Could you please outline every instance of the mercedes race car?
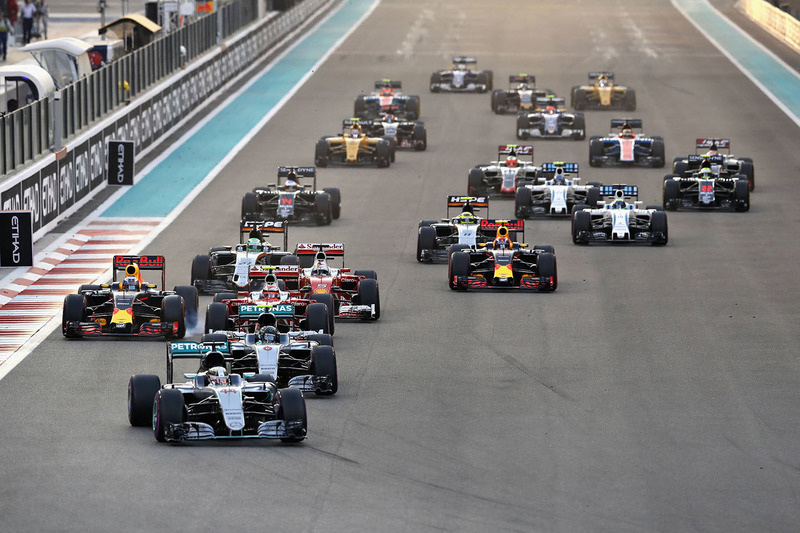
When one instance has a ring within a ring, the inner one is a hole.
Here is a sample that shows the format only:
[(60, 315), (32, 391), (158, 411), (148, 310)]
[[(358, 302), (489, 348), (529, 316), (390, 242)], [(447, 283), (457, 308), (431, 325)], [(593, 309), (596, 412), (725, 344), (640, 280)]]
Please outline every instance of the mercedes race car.
[(365, 133), (371, 137), (380, 137), (386, 139), (391, 139), (394, 147), (400, 149), (412, 149), (418, 151), (424, 151), (427, 147), (427, 132), (423, 121), (399, 120), (394, 115), (388, 114), (382, 114), (371, 121), (369, 126), (364, 127)]
[(317, 142), (315, 152), (315, 164), (319, 167), (326, 167), (331, 164), (353, 165), (357, 166), (368, 165), (375, 165), (380, 168), (389, 167), (394, 158), (394, 147), (391, 138), (371, 137), (363, 132), (362, 127), (371, 127), (371, 121), (361, 121), (360, 119), (352, 118), (343, 121), (343, 134), (323, 137)]
[(518, 218), (531, 218), (539, 216), (569, 216), (574, 206), (587, 204), (593, 206), (600, 200), (600, 191), (596, 184), (580, 185), (578, 176), (579, 168), (578, 163), (553, 162), (543, 164), (536, 182), (532, 184), (527, 183), (523, 184), (516, 190), (515, 205), (515, 213)]
[[(287, 223), (282, 221), (242, 221), (241, 233), (248, 232), (249, 236), (247, 242), (228, 246), (216, 246), (210, 248), (208, 254), (198, 255), (193, 259), (191, 270), (191, 281), (200, 294), (213, 294), (223, 291), (248, 290), (250, 281), (249, 272), (254, 265), (279, 265), (283, 257), (291, 254), (286, 250), (288, 242)], [(271, 245), (263, 239), (263, 233), (283, 233), (283, 247)]]
[(730, 210), (740, 212), (748, 211), (750, 207), (750, 194), (747, 177), (743, 174), (725, 175), (715, 174), (710, 167), (711, 161), (705, 161), (699, 171), (686, 175), (669, 174), (665, 176), (663, 186), (663, 207), (667, 210), (690, 209), (723, 210)]
[[(187, 324), (192, 325), (197, 320), (198, 292), (194, 286), (176, 286), (173, 291), (165, 290), (164, 256), (158, 255), (135, 256), (131, 255), (116, 255), (112, 263), (112, 283), (99, 285), (81, 285), (77, 294), (69, 294), (64, 298), (62, 318), (62, 334), (68, 338), (75, 338), (101, 336), (130, 336), (184, 338)], [(145, 282), (140, 273), (144, 270), (161, 270), (161, 290), (158, 285)], [(116, 280), (118, 271), (124, 271), (125, 275), (121, 282)]]
[(703, 162), (707, 160), (713, 173), (725, 177), (731, 177), (737, 174), (742, 174), (747, 178), (750, 191), (754, 190), (755, 186), (754, 177), (754, 167), (752, 158), (746, 157), (736, 157), (730, 153), (730, 139), (702, 138), (696, 140), (696, 153), (683, 157), (676, 157), (673, 161), (673, 173), (680, 176), (688, 176), (700, 169)]
[(632, 166), (663, 167), (665, 163), (665, 147), (663, 138), (659, 136), (647, 136), (640, 131), (635, 133), (634, 129), (642, 129), (642, 119), (611, 119), (611, 129), (619, 128), (618, 133), (613, 132), (606, 136), (594, 136), (590, 137), (589, 156), (590, 165), (594, 167), (615, 165)]
[[(288, 221), (295, 223), (309, 223), (321, 225), (330, 224), (333, 219), (338, 219), (341, 211), (341, 194), (339, 188), (330, 187), (317, 191), (316, 171), (315, 167), (280, 166), (278, 170), (277, 181), (265, 187), (257, 187), (243, 196), (241, 207), (241, 216), (243, 221), (265, 220)], [(311, 180), (311, 183), (301, 183), (301, 180)]]
[[(159, 376), (150, 374), (133, 375), (128, 383), (128, 416), (131, 426), (151, 426), (158, 442), (174, 442), (217, 439), (242, 439), (246, 438), (279, 439), (285, 442), (299, 442), (307, 437), (307, 415), (304, 394), (296, 388), (278, 388), (272, 375), (247, 373), (243, 376), (229, 371), (223, 354), (218, 351), (209, 351), (205, 353), (183, 353), (167, 349), (167, 383), (162, 388)], [(174, 359), (201, 359), (199, 371), (184, 374), (185, 383), (173, 383)]]
[(404, 95), (398, 91), (403, 87), (399, 80), (384, 79), (374, 82), (374, 90), (370, 96), (362, 94), (357, 97), (354, 104), (354, 116), (361, 119), (374, 119), (385, 113), (394, 115), (402, 119), (413, 121), (419, 118), (420, 110), (420, 98), (416, 95)]
[(666, 213), (658, 206), (648, 206), (643, 209), (638, 199), (638, 187), (619, 184), (599, 187), (602, 198), (610, 197), (611, 201), (602, 205), (576, 205), (572, 212), (572, 236), (574, 244), (586, 244), (598, 242), (607, 243), (647, 243), (658, 246), (668, 244), (668, 230)]
[(511, 241), (511, 235), (520, 233), (524, 236), (524, 221), (520, 220), (499, 221), (491, 221), (497, 235), (492, 243), (482, 244), (452, 253), (449, 258), (448, 273), (449, 285), (452, 290), (509, 289), (551, 292), (557, 289), (557, 266), (553, 247), (548, 245), (529, 248), (527, 244)]
[(544, 97), (536, 99), (536, 108), (531, 111), (520, 112), (517, 116), (517, 126), (516, 135), (518, 139), (538, 138), (547, 139), (568, 139), (581, 140), (585, 139), (585, 118), (582, 112), (569, 113), (564, 110), (564, 99), (560, 97)]
[(589, 72), (589, 85), (573, 86), (571, 92), (571, 105), (575, 110), (596, 109), (601, 109), (635, 111), (636, 107), (636, 100), (635, 91), (629, 87), (618, 85), (614, 82), (614, 72)]
[[(479, 164), (470, 170), (468, 176), (468, 195), (473, 196), (486, 196), (493, 195), (510, 196), (514, 195), (520, 181), (534, 181), (538, 172), (533, 163), (534, 150), (532, 145), (499, 145), (498, 150), (498, 160), (483, 164)], [(524, 161), (519, 158), (523, 156), (530, 156), (530, 161)]]
[(520, 111), (534, 111), (536, 102), (537, 98), (548, 97), (553, 95), (552, 91), (548, 89), (539, 89), (535, 87), (535, 76), (523, 74), (509, 76), (509, 89), (496, 89), (492, 91), (491, 100), (491, 108), (494, 113), (499, 114), (514, 114)]
[(476, 70), (477, 59), (473, 57), (457, 56), (453, 58), (451, 68), (437, 71), (431, 74), (430, 81), (430, 92), (478, 92), (482, 93), (493, 90), (493, 72), (489, 70), (480, 71)]
[[(481, 243), (491, 242), (495, 234), (495, 229), (484, 230), (481, 225), (487, 223), (485, 219), (477, 216), (478, 208), (487, 208), (485, 213), (488, 217), (488, 200), (484, 197), (449, 196), (447, 206), (447, 217), (438, 222), (431, 220), (423, 220), (419, 222), (417, 250), (417, 260), (420, 262), (447, 261), (451, 252), (463, 248), (469, 247)], [(461, 212), (456, 216), (450, 217), (452, 208), (460, 208)]]

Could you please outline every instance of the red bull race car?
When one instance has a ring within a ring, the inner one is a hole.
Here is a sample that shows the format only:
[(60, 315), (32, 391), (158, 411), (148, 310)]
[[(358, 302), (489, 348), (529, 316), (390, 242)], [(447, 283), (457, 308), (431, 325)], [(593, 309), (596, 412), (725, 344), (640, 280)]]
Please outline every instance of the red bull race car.
[[(112, 283), (99, 285), (81, 285), (77, 294), (67, 295), (64, 300), (62, 318), (62, 334), (68, 338), (107, 336), (128, 336), (184, 338), (187, 324), (191, 325), (197, 320), (198, 292), (194, 286), (176, 286), (173, 291), (164, 290), (165, 280), (165, 257), (160, 255), (116, 255), (112, 263)], [(146, 283), (141, 274), (145, 270), (161, 270), (161, 289), (157, 285)], [(117, 281), (117, 274), (121, 270), (126, 274), (121, 281)]]

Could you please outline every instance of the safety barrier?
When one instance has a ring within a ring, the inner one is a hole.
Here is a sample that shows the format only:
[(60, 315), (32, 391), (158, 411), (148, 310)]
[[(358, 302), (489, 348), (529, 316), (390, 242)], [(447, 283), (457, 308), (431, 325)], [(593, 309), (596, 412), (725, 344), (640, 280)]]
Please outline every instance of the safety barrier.
[[(332, 4), (331, 0), (303, 0), (288, 10), (277, 15), (273, 12), (264, 20), (228, 39), (223, 47), (215, 45), (205, 56), (199, 51), (200, 45), (186, 55), (191, 58), (202, 57), (182, 68), (178, 54), (163, 59), (158, 54), (177, 50), (187, 42), (171, 35), (159, 40), (159, 48), (143, 49), (128, 61), (110, 65), (62, 91), (70, 102), (64, 105), (65, 121), (71, 136), (63, 153), (49, 153), (0, 182), (0, 207), (4, 210), (33, 210), (34, 238), (39, 238), (82, 205), (105, 185), (104, 174), (107, 140), (134, 140), (138, 155), (156, 143), (191, 112), (202, 105), (205, 99), (239, 75), (271, 49), (281, 39), (320, 10)], [(35, 102), (14, 113), (14, 120), (0, 129), (0, 139), (5, 147), (7, 135), (25, 138), (23, 157), (33, 157), (34, 136), (43, 147), (53, 132), (41, 130), (48, 106)], [(196, 44), (205, 39), (199, 26), (193, 35)], [(125, 80), (130, 88), (124, 91)]]
[(795, 17), (764, 0), (740, 0), (738, 5), (739, 9), (760, 26), (774, 35), (799, 52), (800, 52), (800, 22)]

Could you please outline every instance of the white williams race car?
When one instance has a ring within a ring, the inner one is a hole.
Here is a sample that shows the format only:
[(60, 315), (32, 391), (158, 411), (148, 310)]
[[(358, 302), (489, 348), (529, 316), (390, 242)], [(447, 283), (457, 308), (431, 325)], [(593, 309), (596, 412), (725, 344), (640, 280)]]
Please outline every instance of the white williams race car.
[(619, 184), (600, 187), (601, 196), (613, 198), (610, 202), (597, 206), (575, 206), (572, 215), (572, 237), (575, 244), (587, 244), (596, 242), (611, 243), (645, 243), (658, 246), (668, 244), (668, 230), (666, 213), (658, 206), (641, 207), (641, 202), (635, 200), (638, 196), (638, 187)]
[(596, 205), (600, 198), (600, 190), (596, 184), (580, 185), (578, 175), (578, 163), (553, 162), (543, 164), (536, 182), (532, 184), (525, 183), (520, 185), (516, 192), (515, 205), (515, 213), (518, 218), (532, 218), (538, 216), (570, 216), (574, 205)]

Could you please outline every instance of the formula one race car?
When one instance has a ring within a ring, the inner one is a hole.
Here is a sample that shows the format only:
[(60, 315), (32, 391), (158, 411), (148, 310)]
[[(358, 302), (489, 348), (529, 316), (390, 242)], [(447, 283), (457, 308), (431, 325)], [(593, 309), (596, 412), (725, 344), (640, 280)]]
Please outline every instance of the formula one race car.
[[(423, 220), (419, 222), (417, 250), (417, 258), (418, 262), (447, 261), (451, 252), (481, 243), (491, 242), (495, 234), (495, 229), (482, 230), (481, 224), (484, 219), (476, 215), (478, 208), (485, 208), (488, 216), (488, 202), (485, 197), (449, 196), (447, 206), (447, 217), (438, 222), (431, 220)], [(452, 208), (461, 208), (460, 214), (451, 218), (450, 213)]]
[[(99, 285), (81, 285), (77, 294), (69, 294), (64, 298), (62, 320), (62, 333), (67, 339), (94, 336), (137, 336), (177, 338), (184, 338), (187, 323), (192, 324), (197, 320), (198, 292), (194, 286), (176, 286), (173, 291), (165, 290), (164, 256), (156, 255), (135, 256), (129, 255), (116, 255), (112, 263), (112, 283)], [(162, 274), (161, 289), (155, 284), (147, 284), (141, 276), (141, 270), (160, 270)], [(125, 271), (125, 278), (121, 281), (117, 281), (117, 271)]]
[(493, 90), (493, 72), (489, 70), (481, 71), (476, 70), (477, 60), (473, 57), (457, 56), (452, 59), (452, 66), (448, 69), (440, 70), (431, 74), (430, 81), (430, 92), (484, 92)]
[(450, 255), (448, 273), (449, 285), (452, 290), (501, 289), (533, 290), (551, 292), (557, 289), (557, 267), (553, 246), (536, 246), (528, 250), (528, 245), (511, 241), (511, 234), (524, 233), (524, 220), (486, 220), (482, 223), (486, 229), (496, 229), (496, 237), (492, 243), (482, 244), (460, 251), (455, 251)]
[(618, 133), (613, 132), (606, 136), (594, 136), (590, 137), (589, 156), (590, 165), (594, 167), (611, 165), (663, 167), (665, 163), (665, 147), (663, 138), (659, 136), (648, 136), (640, 132), (636, 133), (633, 129), (642, 129), (642, 123), (641, 119), (611, 119), (611, 129), (620, 128)]
[[(242, 375), (251, 374), (272, 375), (278, 387), (291, 387), (321, 395), (334, 395), (338, 389), (338, 382), (335, 351), (332, 345), (332, 336), (300, 331), (279, 333), (275, 326), (263, 326), (257, 333), (227, 332), (212, 333), (203, 335), (200, 343), (190, 342), (172, 342), (167, 345), (168, 354), (185, 356), (194, 355), (199, 358), (211, 351), (218, 351), (224, 357), (224, 365), (230, 372)], [(213, 366), (224, 366), (218, 363)]]
[(669, 174), (665, 176), (663, 187), (663, 206), (665, 210), (692, 209), (731, 210), (741, 212), (748, 211), (750, 207), (750, 194), (747, 177), (743, 174), (737, 174), (725, 176), (713, 173), (710, 161), (705, 161), (699, 171), (693, 173), (689, 176), (685, 175)]
[(492, 91), (491, 102), (491, 108), (494, 113), (499, 114), (513, 114), (522, 111), (533, 111), (536, 106), (536, 99), (539, 98), (552, 96), (553, 92), (548, 89), (539, 89), (535, 87), (535, 76), (523, 74), (509, 76), (509, 89), (496, 89)]
[[(322, 225), (330, 224), (333, 219), (338, 219), (341, 211), (341, 194), (339, 188), (330, 187), (317, 191), (316, 172), (315, 167), (282, 166), (278, 168), (277, 182), (269, 184), (265, 187), (257, 187), (243, 196), (241, 207), (242, 221), (266, 220), (287, 221), (294, 223), (310, 223)], [(301, 183), (301, 180), (311, 180), (311, 183)]]
[(614, 74), (610, 72), (589, 72), (589, 85), (577, 86), (572, 87), (571, 94), (571, 105), (575, 110), (596, 109), (601, 109), (635, 111), (636, 107), (636, 100), (635, 91), (628, 87), (614, 84)]
[[(377, 275), (374, 270), (354, 270), (344, 267), (344, 243), (298, 243), (295, 250), (298, 261), (295, 271), (290, 271), (288, 266), (278, 271), (278, 277), (284, 281), (288, 289), (300, 291), (319, 301), (323, 301), (334, 310), (336, 318), (351, 318), (374, 322), (380, 318), (380, 301)], [(342, 258), (342, 268), (334, 268), (328, 265), (328, 258)]]
[(750, 191), (754, 190), (755, 186), (754, 177), (754, 168), (752, 158), (746, 157), (736, 157), (730, 153), (730, 139), (704, 138), (696, 140), (696, 153), (688, 155), (688, 157), (676, 157), (673, 161), (673, 173), (682, 176), (689, 176), (700, 168), (704, 160), (708, 160), (712, 173), (725, 177), (731, 177), (737, 174), (742, 174), (747, 178)]
[(427, 132), (423, 121), (399, 120), (394, 115), (388, 114), (381, 114), (380, 116), (372, 120), (369, 126), (364, 126), (364, 130), (367, 135), (371, 137), (380, 137), (386, 139), (392, 139), (393, 147), (402, 149), (405, 148), (423, 152), (427, 147)]
[(360, 95), (356, 98), (354, 106), (354, 116), (361, 119), (374, 119), (385, 113), (391, 114), (406, 120), (413, 121), (419, 118), (420, 110), (420, 98), (416, 95), (404, 95), (398, 91), (403, 87), (399, 80), (384, 79), (374, 82), (374, 90), (371, 95)]
[[(537, 169), (533, 164), (533, 157), (534, 151), (532, 145), (499, 145), (498, 150), (498, 160), (483, 164), (479, 164), (470, 170), (468, 176), (468, 195), (473, 196), (499, 195), (510, 196), (514, 195), (519, 182), (527, 180), (531, 181), (535, 179), (537, 174)], [(518, 159), (522, 156), (530, 156), (530, 162)]]
[(595, 242), (618, 243), (648, 243), (654, 245), (666, 245), (668, 241), (668, 230), (666, 213), (658, 206), (649, 206), (642, 208), (638, 199), (638, 187), (619, 184), (600, 187), (601, 197), (611, 197), (611, 201), (601, 206), (576, 205), (572, 212), (572, 236), (574, 244), (587, 244)]
[[(209, 351), (200, 355), (196, 353), (182, 354), (179, 349), (174, 352), (167, 349), (167, 383), (162, 388), (159, 376), (148, 374), (135, 375), (130, 378), (128, 388), (128, 416), (131, 426), (151, 426), (158, 442), (180, 442), (186, 440), (199, 440), (243, 438), (280, 439), (284, 442), (299, 442), (307, 437), (307, 414), (303, 393), (295, 388), (278, 388), (272, 375), (248, 373), (244, 376), (230, 372), (220, 351)], [(174, 359), (202, 359), (198, 372), (184, 374), (187, 383), (172, 383)]]
[[(247, 242), (229, 246), (221, 246), (211, 247), (207, 255), (196, 255), (192, 263), (191, 272), (192, 283), (201, 294), (212, 294), (224, 291), (248, 290), (250, 281), (249, 272), (254, 265), (279, 265), (283, 257), (290, 255), (286, 250), (288, 242), (287, 225), (284, 221), (243, 221), (241, 229), (250, 233)], [(283, 248), (268, 243), (262, 238), (265, 232), (283, 233)]]
[(527, 139), (531, 137), (546, 139), (557, 139), (570, 138), (576, 140), (585, 140), (585, 118), (583, 113), (569, 113), (564, 110), (564, 99), (560, 97), (544, 97), (536, 99), (536, 109), (529, 112), (520, 112), (517, 116), (517, 124), (516, 135), (518, 139)]
[(323, 137), (317, 142), (315, 152), (315, 164), (319, 167), (326, 167), (330, 164), (357, 165), (375, 165), (380, 168), (388, 167), (394, 159), (394, 147), (391, 138), (369, 137), (362, 131), (362, 127), (372, 127), (371, 122), (352, 118), (343, 121), (343, 134)]
[(570, 216), (574, 205), (586, 205), (595, 206), (600, 199), (600, 191), (595, 184), (579, 185), (580, 179), (578, 175), (579, 168), (578, 163), (552, 162), (543, 164), (539, 176), (534, 184), (528, 184), (520, 185), (516, 192), (515, 203), (515, 213), (518, 218), (532, 218), (538, 216)]

